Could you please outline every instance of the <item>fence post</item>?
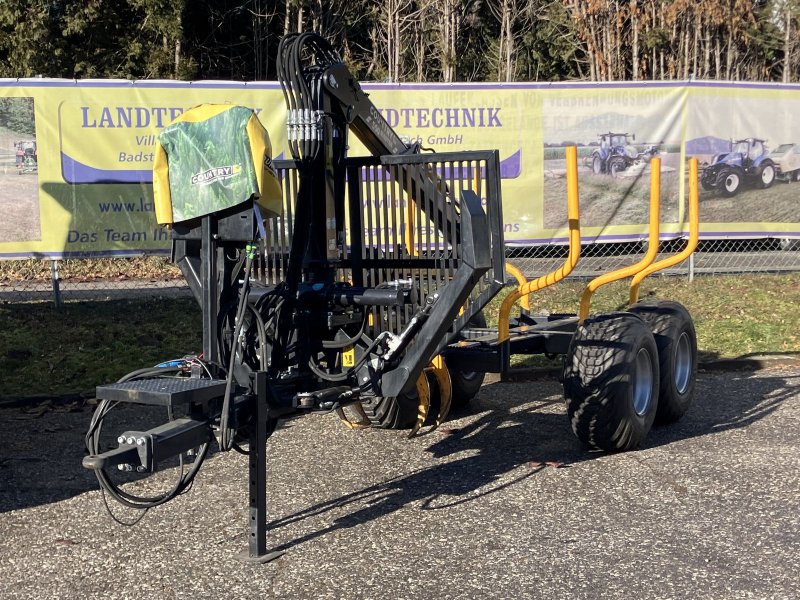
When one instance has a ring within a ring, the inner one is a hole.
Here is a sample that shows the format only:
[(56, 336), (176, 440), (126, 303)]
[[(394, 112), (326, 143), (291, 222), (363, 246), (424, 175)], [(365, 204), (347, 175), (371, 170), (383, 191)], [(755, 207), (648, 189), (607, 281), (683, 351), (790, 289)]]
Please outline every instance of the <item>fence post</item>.
[(51, 278), (53, 293), (54, 304), (56, 308), (60, 308), (62, 303), (60, 291), (58, 269), (58, 260), (51, 260)]
[(693, 252), (689, 257), (688, 270), (688, 279), (689, 283), (693, 283), (695, 272), (695, 256)]

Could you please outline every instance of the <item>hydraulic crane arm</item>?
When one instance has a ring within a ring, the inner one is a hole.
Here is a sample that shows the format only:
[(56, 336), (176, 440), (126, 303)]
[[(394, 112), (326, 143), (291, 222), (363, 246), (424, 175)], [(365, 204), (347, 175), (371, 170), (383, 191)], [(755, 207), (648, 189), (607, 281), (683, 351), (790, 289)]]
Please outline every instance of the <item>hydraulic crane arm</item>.
[[(308, 160), (328, 153), (324, 160), (336, 159), (336, 153), (345, 149), (348, 130), (352, 130), (373, 156), (410, 154), (419, 153), (419, 145), (406, 145), (381, 114), (336, 52), (326, 40), (314, 34), (305, 33), (287, 36), (282, 41), (278, 49), (279, 76), (288, 108), (287, 123), (287, 135), (290, 149), (295, 160)], [(440, 224), (440, 230), (449, 244), (458, 243), (461, 235), (460, 224), (443, 205), (446, 194), (436, 192), (445, 190), (445, 184), (436, 172), (410, 172), (400, 165), (400, 180), (406, 190), (433, 222)], [(333, 144), (332, 152), (325, 152), (326, 144)]]
[(327, 92), (339, 102), (339, 107), (347, 118), (351, 128), (359, 139), (373, 155), (402, 154), (416, 151), (417, 147), (406, 145), (381, 114), (363, 90), (358, 82), (343, 63), (339, 62), (330, 66), (326, 71), (322, 80)]

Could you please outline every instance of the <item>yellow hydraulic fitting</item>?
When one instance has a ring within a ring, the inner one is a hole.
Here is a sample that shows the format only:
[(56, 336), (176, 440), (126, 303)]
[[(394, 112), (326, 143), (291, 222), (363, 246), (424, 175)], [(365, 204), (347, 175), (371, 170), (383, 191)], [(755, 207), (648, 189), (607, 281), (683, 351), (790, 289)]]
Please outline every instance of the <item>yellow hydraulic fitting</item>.
[(644, 257), (635, 264), (600, 276), (592, 280), (585, 289), (581, 299), (579, 314), (579, 322), (583, 322), (589, 313), (591, 298), (594, 292), (603, 285), (628, 277), (634, 276), (650, 266), (658, 253), (659, 239), (660, 205), (660, 172), (661, 162), (659, 157), (653, 157), (650, 162), (651, 171), (650, 182), (649, 226), (648, 247)]
[(631, 282), (630, 291), (630, 304), (635, 304), (639, 299), (639, 285), (645, 277), (655, 272), (677, 264), (683, 261), (693, 253), (697, 245), (699, 237), (699, 212), (698, 189), (698, 161), (695, 157), (689, 160), (689, 239), (686, 246), (681, 252), (653, 264), (634, 276)]
[(511, 309), (516, 301), (520, 298), (552, 285), (565, 278), (575, 268), (580, 256), (580, 227), (579, 194), (577, 170), (577, 149), (574, 145), (566, 148), (569, 243), (569, 250), (567, 259), (559, 269), (519, 286), (517, 290), (508, 295), (501, 304), (498, 320), (498, 342), (505, 342), (509, 337), (509, 321)]

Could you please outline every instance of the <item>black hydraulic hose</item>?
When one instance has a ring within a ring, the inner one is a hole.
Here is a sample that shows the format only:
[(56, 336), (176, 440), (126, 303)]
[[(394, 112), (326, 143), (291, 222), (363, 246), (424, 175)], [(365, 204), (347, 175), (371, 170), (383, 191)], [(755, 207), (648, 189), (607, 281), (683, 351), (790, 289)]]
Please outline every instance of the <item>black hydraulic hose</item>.
[(220, 435), (219, 446), (222, 451), (228, 451), (232, 448), (235, 434), (229, 424), (232, 410), (232, 404), (231, 400), (238, 341), (241, 334), (244, 320), (244, 314), (247, 307), (247, 300), (249, 293), (249, 283), (255, 252), (255, 246), (249, 243), (246, 249), (247, 257), (244, 269), (245, 271), (243, 284), (240, 293), (239, 305), (236, 314), (234, 332), (231, 346), (224, 398), (220, 419)]
[(360, 340), (365, 330), (368, 319), (368, 310), (365, 308), (363, 318), (359, 329), (357, 333), (351, 337), (346, 338), (342, 340), (322, 340), (322, 347), (326, 349), (338, 349), (353, 345)]
[[(268, 340), (266, 323), (256, 307), (248, 304), (247, 309), (253, 317), (256, 327), (257, 335), (257, 339), (259, 346), (258, 357), (258, 369), (263, 370), (267, 369), (268, 356), (266, 351), (266, 347)], [(238, 310), (238, 303), (234, 304), (230, 303), (220, 314), (218, 321), (218, 345), (222, 362), (228, 360), (230, 356), (226, 353), (228, 349), (225, 345), (223, 337), (224, 328), (224, 322), (228, 315), (234, 308)]]
[(302, 276), (302, 264), (310, 238), (309, 232), (310, 224), (308, 220), (312, 210), (311, 201), (311, 188), (308, 171), (302, 170), (297, 197), (293, 230), (295, 234), (292, 238), (285, 278), (282, 292), (283, 300), (277, 318), (275, 341), (272, 351), (272, 365), (280, 367), (285, 361), (287, 348), (290, 340), (291, 327), (298, 289)]
[(313, 158), (317, 156), (321, 148), (320, 136), (315, 132), (307, 136), (317, 125), (315, 121), (323, 107), (321, 90), (322, 84), (321, 77), (329, 66), (342, 61), (340, 56), (325, 39), (314, 33), (289, 34), (280, 41), (277, 56), (277, 71), (292, 124), (289, 128), (289, 143), (292, 156), (297, 160)]
[[(208, 442), (202, 445), (199, 453), (188, 473), (184, 473), (183, 455), (179, 456), (181, 472), (172, 489), (160, 495), (151, 497), (139, 496), (124, 491), (113, 482), (104, 468), (95, 470), (95, 474), (102, 489), (123, 505), (133, 509), (145, 510), (161, 505), (173, 499), (189, 488), (205, 459), (209, 446)], [(103, 420), (119, 403), (103, 400), (98, 406), (93, 415), (85, 440), (87, 449), (91, 455), (100, 454), (99, 446)], [(117, 382), (122, 383), (152, 375), (160, 375), (178, 372), (179, 368), (150, 368), (142, 369), (129, 373)]]

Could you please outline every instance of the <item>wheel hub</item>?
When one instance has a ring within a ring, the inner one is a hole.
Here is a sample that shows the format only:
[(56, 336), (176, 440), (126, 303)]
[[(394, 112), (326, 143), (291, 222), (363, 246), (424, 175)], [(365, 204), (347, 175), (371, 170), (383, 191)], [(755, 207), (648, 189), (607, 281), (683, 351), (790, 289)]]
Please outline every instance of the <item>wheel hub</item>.
[(653, 376), (653, 360), (647, 349), (641, 348), (637, 353), (634, 365), (633, 398), (633, 406), (634, 410), (639, 417), (644, 416), (648, 411), (652, 402)]
[(675, 361), (674, 381), (676, 389), (679, 394), (684, 394), (689, 387), (691, 376), (692, 357), (691, 346), (689, 336), (686, 332), (683, 332), (677, 341)]

